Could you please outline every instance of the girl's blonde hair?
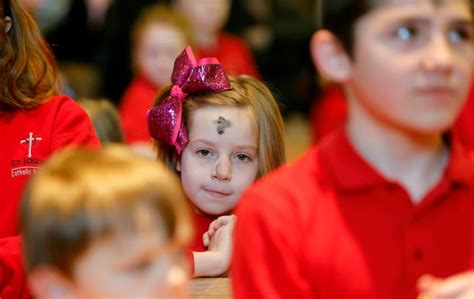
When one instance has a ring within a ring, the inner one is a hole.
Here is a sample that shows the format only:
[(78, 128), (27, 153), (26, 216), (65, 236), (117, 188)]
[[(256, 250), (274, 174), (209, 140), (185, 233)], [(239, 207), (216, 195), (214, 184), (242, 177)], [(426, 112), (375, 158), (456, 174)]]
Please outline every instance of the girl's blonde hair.
[(131, 44), (132, 52), (135, 50), (141, 37), (143, 33), (150, 25), (157, 24), (167, 25), (178, 29), (183, 35), (187, 44), (190, 44), (192, 40), (190, 26), (186, 18), (178, 12), (172, 10), (167, 6), (160, 4), (155, 4), (144, 8), (132, 28), (131, 39)]
[(89, 149), (67, 149), (53, 156), (44, 166), (43, 170), (32, 179), (25, 194), (21, 211), (21, 226), (24, 238), (26, 260), (29, 271), (40, 265), (53, 265), (69, 276), (76, 260), (95, 240), (123, 232), (135, 232), (139, 230), (137, 210), (145, 208), (156, 221), (159, 230), (164, 231), (170, 244), (175, 244), (179, 248), (184, 249), (192, 234), (188, 208), (178, 178), (162, 164), (136, 155), (124, 146), (112, 145), (99, 150)]
[[(2, 71), (0, 78), (0, 110), (15, 109), (24, 109), (36, 107), (49, 97), (58, 93), (57, 68), (56, 62), (48, 45), (44, 39), (36, 22), (30, 14), (15, 0), (0, 0), (1, 4), (0, 9), (0, 68)], [(12, 19), (10, 31), (5, 32), (6, 25), (5, 20), (6, 16)]]
[[(229, 80), (232, 86), (231, 90), (211, 94), (193, 95), (188, 95), (183, 104), (183, 119), (185, 120), (186, 130), (189, 133), (189, 120), (194, 110), (207, 106), (236, 107), (249, 108), (253, 115), (257, 126), (258, 138), (258, 155), (259, 161), (257, 178), (259, 178), (276, 168), (285, 163), (284, 130), (284, 125), (278, 104), (269, 90), (262, 82), (250, 76), (242, 75), (237, 77), (229, 76)], [(176, 164), (178, 157), (174, 147), (154, 140), (158, 160), (165, 162), (170, 169), (176, 171)], [(162, 102), (170, 94), (171, 86), (168, 86), (161, 89), (155, 101), (155, 106)]]

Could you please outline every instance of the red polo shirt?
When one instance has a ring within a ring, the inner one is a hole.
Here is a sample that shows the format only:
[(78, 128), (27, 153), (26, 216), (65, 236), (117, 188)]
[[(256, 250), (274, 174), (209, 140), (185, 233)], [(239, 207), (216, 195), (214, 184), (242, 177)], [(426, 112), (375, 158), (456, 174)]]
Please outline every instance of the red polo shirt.
[(235, 298), (318, 298), (322, 299), (347, 298), (417, 298), (416, 281), (424, 273), (446, 277), (472, 268), (474, 201), (474, 156), (457, 145), (453, 145), (450, 161), (442, 179), (417, 206), (413, 204), (406, 190), (398, 183), (385, 179), (354, 150), (343, 131), (339, 130), (293, 164), (282, 168), (260, 181), (246, 192), (237, 211), (238, 216), (232, 272)]
[(152, 84), (141, 76), (136, 76), (127, 88), (122, 98), (119, 106), (119, 110), (126, 142), (129, 143), (150, 141), (150, 136), (148, 131), (147, 118), (147, 112), (152, 106), (158, 91), (158, 87)]

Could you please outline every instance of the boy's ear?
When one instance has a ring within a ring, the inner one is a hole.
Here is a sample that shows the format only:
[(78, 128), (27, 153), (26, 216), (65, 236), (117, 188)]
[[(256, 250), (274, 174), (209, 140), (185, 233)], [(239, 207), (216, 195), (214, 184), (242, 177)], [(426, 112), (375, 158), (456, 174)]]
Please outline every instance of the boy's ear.
[(11, 30), (12, 24), (12, 20), (9, 16), (5, 17), (4, 22), (4, 32), (7, 33)]
[(311, 54), (313, 61), (321, 75), (322, 75), (332, 81), (339, 82), (345, 82), (350, 78), (351, 72), (351, 60), (347, 53), (338, 40), (333, 34), (326, 30), (319, 30), (313, 34), (311, 41)]
[(70, 281), (62, 274), (56, 268), (48, 266), (40, 266), (35, 269), (29, 274), (29, 284), (34, 298), (39, 299), (70, 299), (74, 298), (74, 288)]

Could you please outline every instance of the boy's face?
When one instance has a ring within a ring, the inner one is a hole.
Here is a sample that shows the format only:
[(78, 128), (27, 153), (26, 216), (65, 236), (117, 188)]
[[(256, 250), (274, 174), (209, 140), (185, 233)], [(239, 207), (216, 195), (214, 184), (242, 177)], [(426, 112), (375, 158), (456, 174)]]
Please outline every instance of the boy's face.
[(419, 134), (442, 132), (450, 127), (459, 111), (467, 92), (473, 66), (473, 29), (468, 0), (449, 0), (443, 1), (421, 0), (405, 0), (403, 1), (387, 1), (360, 19), (355, 28), (354, 58), (351, 62), (351, 78), (347, 81), (349, 96), (355, 99), (354, 103), (383, 123)]
[(71, 279), (64, 278), (57, 279), (52, 283), (44, 283), (39, 287), (34, 289), (37, 298), (72, 298), (76, 299), (89, 298), (188, 298), (187, 291), (188, 270), (184, 258), (179, 248), (173, 248), (162, 230), (157, 229), (156, 221), (151, 214), (143, 206), (143, 210), (137, 210), (137, 230), (129, 231), (118, 229), (116, 234), (93, 241), (83, 254), (76, 259), (72, 270)]
[(243, 191), (255, 181), (258, 169), (258, 140), (255, 122), (249, 109), (233, 107), (219, 107), (209, 106), (196, 109), (190, 117), (189, 141), (182, 153), (180, 162), (177, 167), (181, 174), (183, 188), (188, 198), (200, 211), (213, 215), (221, 215), (233, 209)]
[(170, 79), (174, 64), (174, 60), (187, 45), (185, 35), (178, 29), (170, 25), (157, 23), (148, 26), (141, 34), (140, 38), (138, 39), (135, 51), (135, 59), (139, 72), (148, 80), (153, 84), (160, 87), (170, 84)]

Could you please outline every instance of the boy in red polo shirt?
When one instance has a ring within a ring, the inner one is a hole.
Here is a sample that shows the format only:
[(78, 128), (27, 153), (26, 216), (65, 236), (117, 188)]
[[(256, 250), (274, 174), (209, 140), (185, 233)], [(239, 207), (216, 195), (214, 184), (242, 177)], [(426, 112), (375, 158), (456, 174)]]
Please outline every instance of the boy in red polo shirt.
[(471, 298), (474, 285), (473, 263), (474, 175), (474, 155), (443, 135), (453, 123), (461, 108), (469, 87), (472, 68), (472, 18), (469, 0), (347, 1), (325, 1), (325, 28), (316, 32), (311, 40), (311, 52), (319, 72), (342, 85), (348, 101), (349, 113), (346, 126), (322, 141), (298, 161), (277, 171), (259, 182), (245, 193), (238, 208), (232, 273), (235, 298), (417, 298)]

